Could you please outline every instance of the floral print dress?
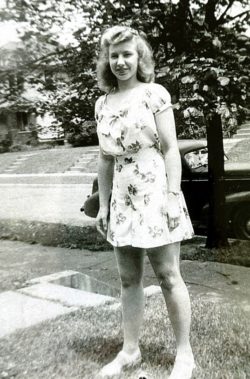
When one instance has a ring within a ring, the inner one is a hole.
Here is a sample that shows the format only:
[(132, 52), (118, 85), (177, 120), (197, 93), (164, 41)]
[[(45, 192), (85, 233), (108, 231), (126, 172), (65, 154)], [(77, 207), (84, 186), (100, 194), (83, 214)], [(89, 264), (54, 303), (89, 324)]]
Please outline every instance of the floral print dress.
[(183, 195), (178, 196), (181, 213), (181, 218), (179, 226), (173, 230), (169, 230), (168, 221), (168, 185), (163, 154), (162, 153), (155, 120), (155, 114), (171, 107), (170, 95), (164, 87), (155, 83), (147, 83), (133, 89), (129, 100), (121, 103), (119, 109), (115, 110), (110, 108), (107, 103), (107, 95), (102, 96), (96, 101), (95, 115), (97, 122), (97, 132), (100, 146), (104, 154), (114, 156), (115, 161), (114, 174), (107, 239), (113, 246), (131, 246), (145, 248), (151, 248), (191, 238), (193, 234), (193, 230)]

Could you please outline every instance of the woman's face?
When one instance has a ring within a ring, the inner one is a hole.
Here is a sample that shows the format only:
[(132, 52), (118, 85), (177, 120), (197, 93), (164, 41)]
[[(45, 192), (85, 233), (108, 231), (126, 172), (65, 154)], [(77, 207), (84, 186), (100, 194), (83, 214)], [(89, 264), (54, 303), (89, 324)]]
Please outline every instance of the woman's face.
[(118, 81), (123, 81), (132, 80), (137, 78), (138, 58), (137, 46), (135, 41), (131, 40), (132, 41), (127, 41), (114, 45), (110, 45), (109, 50), (109, 61), (111, 70), (113, 74), (114, 74)]

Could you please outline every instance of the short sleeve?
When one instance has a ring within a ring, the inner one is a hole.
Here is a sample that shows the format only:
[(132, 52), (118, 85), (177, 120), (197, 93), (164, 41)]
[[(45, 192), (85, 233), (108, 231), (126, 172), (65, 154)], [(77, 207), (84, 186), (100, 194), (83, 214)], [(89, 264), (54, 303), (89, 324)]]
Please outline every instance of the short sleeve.
[(103, 96), (102, 96), (98, 98), (95, 104), (95, 119), (97, 123), (99, 119), (99, 114), (102, 108), (103, 100)]
[(162, 85), (154, 83), (151, 83), (147, 91), (147, 95), (149, 99), (149, 105), (153, 113), (153, 114), (157, 114), (163, 111), (168, 108), (172, 107), (171, 101), (171, 97), (168, 91)]

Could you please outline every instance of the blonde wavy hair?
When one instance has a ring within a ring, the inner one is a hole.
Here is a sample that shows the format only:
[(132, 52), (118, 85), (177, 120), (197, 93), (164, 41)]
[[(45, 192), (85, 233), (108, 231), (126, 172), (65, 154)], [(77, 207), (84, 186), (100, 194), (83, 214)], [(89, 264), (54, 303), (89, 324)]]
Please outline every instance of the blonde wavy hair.
[(99, 57), (97, 63), (97, 76), (98, 84), (100, 89), (106, 92), (110, 92), (110, 90), (117, 87), (117, 80), (115, 76), (112, 72), (110, 68), (109, 59), (109, 49), (110, 45), (114, 45), (122, 42), (126, 42), (132, 40), (136, 41), (137, 50), (139, 58), (138, 63), (137, 78), (142, 82), (148, 83), (154, 81), (154, 64), (153, 55), (151, 47), (147, 41), (145, 34), (129, 27), (123, 26), (115, 26), (106, 30), (103, 34), (101, 38), (100, 48), (100, 52)]

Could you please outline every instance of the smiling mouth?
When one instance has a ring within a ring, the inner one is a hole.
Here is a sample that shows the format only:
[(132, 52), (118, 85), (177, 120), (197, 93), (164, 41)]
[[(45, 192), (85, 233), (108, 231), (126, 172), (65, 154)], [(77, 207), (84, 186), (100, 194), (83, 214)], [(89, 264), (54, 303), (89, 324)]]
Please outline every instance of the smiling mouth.
[(116, 72), (120, 75), (124, 75), (128, 72), (127, 71), (126, 69), (122, 69), (120, 70), (116, 70)]

